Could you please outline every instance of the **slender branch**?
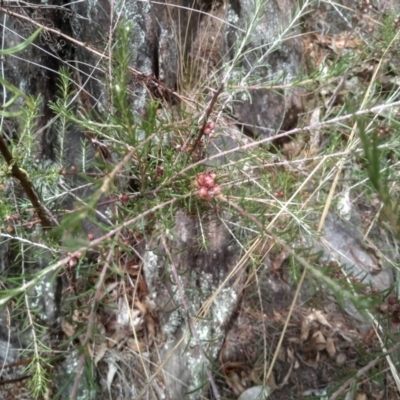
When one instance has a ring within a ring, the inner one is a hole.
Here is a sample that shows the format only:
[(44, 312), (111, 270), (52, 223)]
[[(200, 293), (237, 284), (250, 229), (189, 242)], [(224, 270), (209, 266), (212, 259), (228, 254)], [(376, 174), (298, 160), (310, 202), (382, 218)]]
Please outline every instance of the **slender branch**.
[(192, 148), (190, 152), (191, 153), (195, 150), (203, 135), (204, 135), (204, 131), (208, 122), (209, 116), (210, 116), (214, 106), (215, 105), (220, 94), (224, 88), (224, 84), (222, 83), (211, 99), (206, 109), (204, 114), (202, 126), (199, 130), (198, 135), (193, 144)]
[[(308, 125), (309, 126), (297, 128), (258, 140), (218, 153), (203, 159), (184, 168), (178, 172), (176, 176), (184, 175), (187, 171), (197, 167), (198, 166), (207, 163), (212, 160), (230, 154), (241, 151), (274, 141), (281, 138), (288, 137), (295, 134), (303, 132), (307, 132), (318, 129), (340, 122), (345, 121), (360, 115), (364, 115), (370, 113), (377, 113), (383, 110), (395, 107), (400, 107), (400, 101), (396, 101), (394, 102), (375, 106), (368, 109), (359, 110), (359, 111), (336, 117), (329, 120)], [(311, 158), (315, 160), (315, 157)], [(299, 160), (300, 163), (303, 160)]]
[(32, 184), (28, 178), (26, 173), (21, 170), (15, 162), (12, 155), (9, 150), (6, 143), (0, 135), (0, 151), (9, 167), (10, 167), (12, 176), (16, 178), (20, 183), (29, 199), (37, 214), (41, 222), (43, 227), (51, 227), (52, 225), (43, 207), (40, 203), (39, 197), (33, 187)]

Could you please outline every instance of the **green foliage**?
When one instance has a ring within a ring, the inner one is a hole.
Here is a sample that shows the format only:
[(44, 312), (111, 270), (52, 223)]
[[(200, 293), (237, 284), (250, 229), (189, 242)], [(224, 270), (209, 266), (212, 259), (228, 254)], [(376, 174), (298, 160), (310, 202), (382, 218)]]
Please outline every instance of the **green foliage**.
[[(49, 374), (52, 366), (47, 360), (38, 354), (38, 357), (33, 358), (29, 366), (26, 371), (26, 373), (32, 376), (28, 384), (28, 386), (34, 398), (39, 399), (48, 391), (49, 386), (51, 379)], [(40, 349), (40, 353), (44, 352), (46, 349), (42, 342), (40, 343), (41, 347)]]
[(360, 136), (363, 147), (364, 153), (367, 163), (365, 167), (370, 183), (378, 195), (382, 203), (381, 220), (387, 224), (396, 235), (399, 240), (400, 238), (400, 234), (399, 230), (400, 226), (400, 216), (399, 212), (400, 200), (397, 196), (393, 196), (391, 192), (390, 181), (390, 161), (385, 160), (385, 152), (379, 148), (380, 142), (376, 131), (367, 132), (365, 126), (365, 121), (359, 117), (358, 122)]
[[(337, 200), (329, 198), (329, 191), (344, 154), (352, 159), (350, 171), (339, 183), (340, 188), (345, 187), (348, 178), (361, 193), (359, 182), (364, 181), (362, 188), (370, 197), (375, 191), (383, 205), (381, 219), (399, 237), (399, 196), (393, 194), (392, 181), (397, 174), (390, 156), (398, 157), (400, 151), (398, 122), (383, 115), (380, 120), (368, 114), (355, 118), (363, 152), (361, 161), (356, 141), (349, 143), (354, 125), (347, 120), (330, 125), (329, 120), (357, 112), (361, 96), (368, 98), (364, 106), (372, 107), (379, 97), (378, 85), (370, 85), (371, 94), (362, 82), (358, 93), (346, 92), (339, 106), (321, 106), (320, 129), (325, 145), (315, 150), (310, 143), (315, 130), (309, 129), (293, 138), (293, 146), (302, 147), (293, 157), (287, 157), (279, 144), (268, 147), (253, 146), (245, 157), (209, 166), (205, 163), (206, 153), (188, 151), (199, 131), (197, 111), (202, 114), (208, 102), (208, 82), (192, 82), (198, 71), (186, 71), (188, 91), (194, 86), (198, 89), (192, 112), (182, 105), (168, 109), (161, 100), (150, 99), (139, 116), (133, 112), (134, 94), (130, 91), (132, 54), (131, 41), (133, 26), (131, 22), (121, 20), (115, 29), (111, 52), (107, 112), (100, 105), (89, 110), (75, 104), (78, 93), (71, 70), (59, 70), (58, 98), (49, 105), (57, 117), (52, 128), (57, 136), (58, 148), (54, 162), (40, 163), (36, 161), (35, 134), (42, 99), (29, 98), (17, 88), (0, 79), (12, 96), (1, 112), (3, 117), (18, 117), (18, 138), (8, 141), (15, 162), (26, 173), (43, 205), (48, 208), (59, 225), (49, 234), (38, 229), (33, 233), (25, 228), (32, 220), (31, 205), (23, 194), (17, 196), (13, 190), (9, 165), (1, 166), (0, 182), (4, 191), (13, 195), (0, 197), (0, 219), (19, 214), (21, 226), (11, 219), (5, 227), (14, 235), (17, 248), (13, 266), (4, 279), (5, 289), (0, 291), (0, 306), (15, 301), (15, 314), (28, 320), (33, 342), (26, 354), (33, 359), (26, 372), (33, 376), (29, 384), (34, 397), (40, 398), (48, 389), (53, 371), (46, 340), (48, 330), (40, 324), (40, 310), (32, 306), (30, 291), (48, 274), (63, 274), (71, 285), (71, 291), (63, 303), (63, 316), (75, 330), (60, 346), (73, 346), (86, 335), (87, 321), (73, 319), (74, 312), (88, 313), (111, 306), (103, 299), (96, 299), (96, 290), (124, 279), (123, 261), (137, 258), (136, 244), (144, 237), (174, 237), (176, 212), (182, 208), (199, 219), (198, 250), (206, 252), (210, 246), (206, 231), (210, 213), (217, 215), (231, 233), (233, 245), (246, 252), (254, 238), (269, 238), (280, 252), (287, 252), (283, 269), (288, 268), (288, 284), (301, 286), (304, 271), (309, 271), (309, 285), (334, 294), (343, 309), (350, 300), (360, 313), (374, 309), (376, 300), (365, 295), (367, 285), (362, 282), (351, 282), (332, 268), (322, 268), (318, 257), (312, 251), (312, 242), (321, 239), (314, 215), (320, 215), (326, 204), (336, 206)], [(268, 71), (267, 55), (279, 49), (291, 28), (300, 22), (311, 2), (304, 0), (293, 17), (290, 26), (270, 41), (264, 57), (262, 49), (249, 49), (249, 44), (265, 11), (264, 2), (256, 2), (254, 12), (238, 36), (235, 56), (224, 67), (220, 77), (214, 76), (216, 85), (227, 86), (211, 111), (215, 117), (224, 113), (226, 104), (240, 91), (250, 99), (253, 91), (245, 87), (265, 84), (261, 74)], [(341, 55), (332, 63), (322, 64), (304, 79), (300, 77), (287, 86), (299, 85), (314, 92), (326, 84), (338, 85), (338, 79), (354, 73), (359, 66), (361, 56)], [(223, 195), (206, 200), (200, 198), (196, 180), (204, 170), (215, 173)], [(27, 251), (34, 251), (39, 242), (46, 249), (38, 258), (51, 253), (49, 265), (37, 272), (21, 271), (18, 265), (29, 257)], [(78, 165), (70, 165), (66, 156), (67, 138), (73, 129), (86, 135), (77, 145)], [(84, 196), (75, 196), (73, 212), (66, 212), (63, 201), (78, 183), (89, 188)], [(386, 17), (382, 29), (383, 42), (388, 46), (396, 44), (392, 17)], [(87, 356), (84, 373), (89, 391), (95, 388), (95, 365)], [(251, 253), (248, 257), (248, 270), (257, 275), (265, 255)], [(377, 128), (383, 119), (396, 133), (387, 138), (379, 137)], [(287, 76), (283, 73), (267, 85), (278, 93)], [(89, 224), (100, 232), (97, 237), (84, 236), (82, 225)], [(258, 57), (246, 74), (240, 64), (252, 55)], [(104, 280), (100, 281), (100, 268), (107, 254), (111, 254)], [(100, 142), (109, 153), (108, 159), (91, 145)], [(26, 104), (16, 111), (11, 106), (21, 97)], [(191, 391), (200, 391), (207, 382), (205, 370), (199, 386)], [(111, 204), (110, 209), (99, 217), (101, 204)], [(26, 48), (37, 35), (38, 31), (22, 46), (17, 49)], [(88, 334), (91, 340), (99, 336), (93, 328)], [(55, 261), (68, 254), (69, 260), (59, 264)], [(212, 148), (214, 137), (202, 139)]]
[[(398, 36), (399, 26), (399, 17), (395, 13), (391, 13), (384, 16), (382, 22), (380, 29), (380, 36), (383, 42), (384, 48), (386, 48), (390, 46), (394, 46), (395, 50), (399, 46), (400, 42), (400, 37)], [(391, 42), (395, 39), (395, 43)]]

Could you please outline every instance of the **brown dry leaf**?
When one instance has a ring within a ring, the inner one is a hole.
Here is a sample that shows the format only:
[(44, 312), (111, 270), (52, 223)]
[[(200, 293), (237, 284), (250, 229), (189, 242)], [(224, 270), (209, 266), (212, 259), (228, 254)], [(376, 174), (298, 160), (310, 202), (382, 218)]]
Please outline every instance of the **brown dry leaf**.
[(286, 362), (286, 356), (285, 354), (286, 352), (282, 346), (279, 350), (277, 359), (282, 362)]
[(149, 340), (153, 341), (153, 340), (156, 336), (156, 331), (154, 319), (148, 314), (145, 317), (145, 323), (149, 333)]
[(292, 336), (293, 337), (289, 337), (288, 336), (287, 341), (292, 344), (296, 344), (300, 345), (302, 343), (300, 339), (300, 338)]
[(332, 327), (327, 320), (324, 314), (320, 310), (316, 310), (308, 316), (307, 315), (307, 319), (311, 322), (316, 321), (320, 323), (322, 325), (332, 328)]
[(137, 290), (140, 297), (141, 298), (145, 298), (149, 296), (149, 292), (146, 281), (142, 275), (138, 275), (137, 280), (138, 284), (138, 288)]
[(271, 263), (270, 268), (271, 271), (275, 272), (279, 270), (282, 266), (283, 262), (288, 258), (288, 254), (286, 250), (281, 250), (279, 254), (275, 257)]
[(274, 317), (275, 321), (279, 323), (283, 323), (285, 320), (286, 319), (282, 316), (283, 315), (277, 312), (278, 311), (273, 310)]
[(315, 332), (314, 332), (311, 338), (311, 342), (310, 345), (312, 349), (318, 351), (318, 352), (324, 350), (326, 347), (326, 341), (324, 336), (321, 331), (317, 331)]
[(66, 321), (64, 317), (61, 324), (62, 330), (67, 337), (70, 338), (75, 335), (76, 331), (73, 325)]
[(331, 358), (335, 356), (336, 352), (336, 348), (333, 340), (331, 337), (327, 337), (326, 340), (326, 350), (328, 354)]
[(137, 300), (137, 301), (134, 302), (134, 306), (141, 311), (143, 316), (145, 316), (146, 315), (148, 310), (147, 309), (145, 304)]
[(312, 60), (315, 65), (315, 66), (319, 66), (323, 61), (325, 58), (325, 52), (323, 48), (322, 50), (322, 47), (308, 39), (307, 37), (304, 37), (304, 48), (307, 49), (307, 55), (306, 57), (311, 60)]
[(112, 348), (121, 341), (121, 340), (126, 338), (129, 334), (128, 330), (120, 325), (118, 325), (116, 329), (112, 335), (108, 338), (107, 342), (107, 346), (108, 348)]
[(282, 152), (287, 160), (291, 160), (296, 159), (296, 157), (300, 155), (306, 143), (304, 136), (305, 135), (298, 135), (293, 139), (289, 142), (283, 144)]
[(107, 346), (105, 342), (102, 342), (102, 343), (96, 346), (95, 349), (93, 360), (94, 363), (97, 367), (98, 362), (102, 360), (107, 351)]
[(127, 262), (125, 266), (121, 268), (123, 271), (132, 277), (137, 277), (140, 271), (140, 265), (136, 264), (135, 264), (132, 262)]
[(375, 245), (369, 241), (368, 242), (368, 243), (364, 245), (364, 246), (368, 253), (373, 259), (374, 259), (375, 263), (370, 265), (370, 273), (373, 274), (377, 274), (382, 271), (383, 267), (382, 261), (380, 256), (378, 253), (379, 251)]
[(357, 400), (368, 400), (368, 396), (363, 392), (358, 392), (355, 397), (354, 399)]
[(74, 310), (72, 317), (73, 320), (77, 322), (83, 322), (87, 321), (88, 316), (89, 312), (88, 310)]
[(330, 45), (334, 48), (338, 49), (349, 48), (356, 48), (362, 45), (362, 41), (358, 38), (357, 37), (353, 37), (353, 38), (348, 35), (343, 35), (334, 37), (328, 36), (323, 36), (318, 34), (314, 34), (317, 40), (320, 44)]
[(334, 45), (335, 47), (339, 49), (348, 48), (356, 48), (362, 45), (362, 41), (359, 38), (355, 37), (352, 38), (346, 35), (342, 36), (339, 36), (335, 38), (332, 38), (332, 46)]
[(147, 348), (146, 343), (142, 342), (138, 342), (133, 338), (129, 338), (127, 342), (127, 345), (132, 351), (140, 353), (146, 350)]
[(230, 371), (227, 375), (226, 384), (227, 382), (228, 386), (232, 389), (236, 396), (240, 396), (240, 394), (246, 390), (246, 387), (242, 386), (241, 379), (239, 375), (234, 372)]
[(310, 329), (310, 322), (308, 319), (304, 319), (301, 324), (301, 331), (300, 338), (302, 344), (308, 338)]

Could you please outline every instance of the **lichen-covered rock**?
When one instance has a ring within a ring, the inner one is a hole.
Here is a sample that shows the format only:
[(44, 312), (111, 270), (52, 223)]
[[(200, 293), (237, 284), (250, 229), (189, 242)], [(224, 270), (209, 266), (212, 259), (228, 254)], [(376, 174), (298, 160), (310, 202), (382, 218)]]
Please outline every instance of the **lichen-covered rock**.
[[(189, 319), (194, 323), (199, 340), (209, 360), (216, 360), (223, 341), (226, 327), (238, 303), (240, 286), (232, 283), (238, 279), (236, 275), (230, 276), (238, 258), (238, 251), (231, 241), (231, 235), (221, 222), (214, 216), (210, 215), (201, 221), (181, 211), (176, 214), (176, 224), (172, 235), (167, 241), (168, 250), (161, 245), (154, 246), (155, 241), (149, 243), (144, 259), (144, 272), (149, 289), (158, 308), (161, 325), (165, 339), (159, 362), (168, 359), (165, 369), (165, 377), (170, 398), (177, 399), (196, 399), (201, 397), (201, 389), (189, 395), (186, 393), (202, 386), (206, 380), (204, 373), (205, 363), (209, 364), (201, 355), (198, 343), (188, 324)], [(175, 268), (180, 281), (178, 286), (172, 269)], [(172, 261), (168, 256), (168, 251), (172, 256)]]
[[(54, 384), (58, 393), (62, 394), (62, 398), (68, 398), (74, 384), (74, 380), (80, 358), (80, 353), (76, 350), (70, 352), (67, 356), (57, 367), (57, 375)], [(97, 397), (97, 393), (93, 390), (90, 389), (90, 385), (88, 382), (90, 378), (89, 378), (83, 374), (81, 376), (76, 394), (76, 400), (95, 400)]]
[(378, 254), (377, 245), (363, 241), (361, 236), (354, 226), (347, 222), (342, 220), (333, 214), (328, 214), (325, 223), (323, 235), (323, 239), (316, 244), (316, 251), (321, 251), (325, 260), (337, 262), (344, 267), (347, 273), (358, 279), (367, 285), (371, 285), (380, 291), (384, 291), (390, 288), (394, 281), (393, 271), (391, 267), (383, 264)]

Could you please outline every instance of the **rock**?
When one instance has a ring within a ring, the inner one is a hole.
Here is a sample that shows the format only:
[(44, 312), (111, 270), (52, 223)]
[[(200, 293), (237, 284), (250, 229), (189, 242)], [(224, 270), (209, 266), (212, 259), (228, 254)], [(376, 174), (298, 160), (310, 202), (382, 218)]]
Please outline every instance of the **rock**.
[[(65, 358), (57, 367), (56, 371), (57, 375), (54, 381), (54, 384), (57, 389), (57, 393), (62, 394), (62, 398), (68, 398), (68, 394), (71, 392), (74, 382), (75, 375), (80, 357), (80, 353), (76, 350), (72, 350)], [(83, 373), (80, 378), (78, 387), (76, 399), (79, 400), (93, 400), (97, 398), (95, 390), (89, 389), (92, 385), (89, 383), (90, 379)]]
[(323, 242), (316, 244), (316, 251), (322, 251), (324, 260), (335, 261), (344, 266), (347, 272), (353, 276), (358, 278), (365, 284), (370, 284), (381, 291), (386, 290), (394, 283), (394, 277), (392, 269), (383, 265), (377, 253), (375, 245), (369, 244), (362, 240), (360, 233), (349, 223), (332, 214), (328, 214), (325, 223), (323, 235)]
[[(5, 309), (0, 312), (0, 361), (2, 365), (10, 364), (17, 361), (21, 344), (19, 340), (18, 329), (16, 329), (15, 324), (10, 322), (11, 317), (9, 309)], [(6, 371), (5, 375), (12, 371)]]
[(40, 320), (42, 325), (50, 327), (54, 327), (60, 323), (60, 303), (62, 286), (60, 278), (50, 274), (48, 274), (34, 286), (30, 292), (29, 304), (32, 309)]
[(255, 386), (246, 390), (242, 393), (238, 399), (239, 400), (262, 400), (268, 398), (271, 391), (266, 385), (266, 387), (260, 386)]
[[(244, 135), (243, 132), (230, 122), (222, 120), (216, 128), (214, 133), (209, 141), (207, 141), (207, 156), (211, 159), (204, 164), (214, 167), (225, 165), (229, 162), (237, 161), (246, 156), (247, 152), (245, 151), (236, 151), (225, 154), (224, 153), (250, 143), (251, 139)], [(222, 154), (219, 157), (218, 154)]]
[[(326, 219), (322, 239), (314, 242), (314, 250), (322, 255), (321, 259), (328, 263), (334, 262), (341, 266), (347, 275), (358, 280), (364, 284), (380, 291), (388, 290), (394, 284), (394, 273), (391, 266), (383, 264), (378, 254), (377, 249), (378, 243), (373, 244), (363, 241), (361, 235), (350, 222), (344, 221), (331, 212)], [(359, 329), (364, 330), (368, 329), (371, 323), (370, 316), (358, 307), (350, 299), (346, 298), (344, 304), (346, 313), (352, 318)]]
[[(290, 0), (271, 0), (266, 3), (266, 9), (260, 12), (260, 20), (244, 49), (259, 49), (247, 53), (245, 58), (242, 58), (236, 68), (241, 70), (242, 74), (248, 74), (252, 77), (260, 75), (259, 86), (270, 82), (289, 83), (295, 79), (300, 72), (303, 49), (300, 37), (283, 41), (278, 39), (283, 32), (289, 28), (297, 2)], [(276, 90), (261, 89), (251, 91), (250, 96), (243, 91), (235, 95), (233, 103), (233, 112), (248, 133), (254, 136), (271, 137), (281, 130), (287, 130), (295, 127), (298, 120), (298, 115), (303, 109), (301, 92), (296, 89)], [(229, 2), (225, 18), (231, 25), (226, 24), (223, 36), (225, 38), (224, 49), (228, 56), (231, 63), (235, 56), (234, 52), (243, 35), (237, 28), (245, 29), (245, 22), (251, 19), (254, 15), (255, 0), (234, 0)], [(301, 34), (299, 28), (288, 29), (291, 37)], [(236, 72), (234, 68), (231, 78), (233, 80)], [(238, 73), (237, 84), (241, 84)], [(285, 36), (289, 36), (287, 31)]]
[[(216, 360), (223, 342), (226, 326), (234, 311), (239, 299), (239, 285), (231, 284), (238, 278), (235, 276), (226, 281), (236, 263), (238, 255), (237, 249), (230, 244), (231, 236), (224, 226), (215, 216), (209, 215), (207, 220), (198, 221), (197, 218), (180, 211), (176, 215), (176, 224), (173, 237), (168, 239), (168, 247), (174, 250), (170, 261), (163, 246), (154, 246), (156, 239), (149, 243), (144, 259), (144, 273), (149, 290), (157, 307), (161, 324), (166, 342), (162, 350), (159, 362), (168, 358), (164, 374), (169, 395), (174, 399), (200, 399), (202, 394), (200, 389), (188, 395), (187, 393), (202, 387), (206, 378), (204, 374), (205, 365), (197, 342), (188, 329), (188, 318), (194, 320), (196, 316), (200, 317), (195, 323), (197, 334), (208, 359)], [(184, 294), (184, 300), (180, 295), (180, 290), (171, 269), (172, 262), (177, 271)], [(207, 245), (201, 246), (202, 242)]]

